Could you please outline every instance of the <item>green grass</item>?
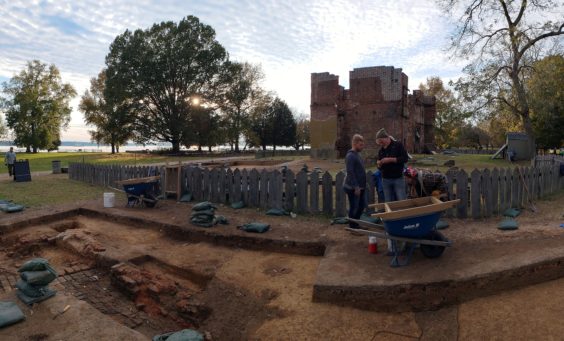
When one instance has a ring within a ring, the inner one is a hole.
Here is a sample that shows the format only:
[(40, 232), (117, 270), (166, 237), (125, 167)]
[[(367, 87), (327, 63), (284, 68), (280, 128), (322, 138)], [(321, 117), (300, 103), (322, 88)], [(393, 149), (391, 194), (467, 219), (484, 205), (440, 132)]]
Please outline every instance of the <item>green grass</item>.
[[(49, 153), (45, 152), (35, 154), (17, 153), (18, 160), (28, 159), (30, 163), (30, 168), (32, 172), (44, 171), (48, 171), (52, 169), (52, 161), (57, 160), (61, 161), (63, 167), (73, 162), (82, 162), (104, 164), (123, 164), (127, 165), (146, 164), (185, 161), (208, 158), (206, 156), (174, 157), (164, 156), (149, 154), (127, 153), (112, 154), (108, 153), (68, 153), (64, 152), (58, 153)], [(0, 174), (7, 173), (7, 167), (0, 167)]]
[(446, 155), (443, 154), (431, 155), (414, 154), (413, 156), (416, 162), (408, 164), (420, 168), (428, 168), (434, 170), (438, 169), (442, 172), (445, 172), (450, 168), (443, 165), (447, 160), (455, 160), (455, 166), (468, 172), (470, 172), (475, 169), (481, 170), (487, 168), (490, 170), (497, 167), (498, 169), (519, 166), (531, 166), (531, 161), (522, 161), (511, 163), (503, 159), (491, 159), (491, 155), (468, 154)]
[(89, 185), (81, 182), (69, 180), (65, 173), (60, 175), (45, 175), (34, 177), (31, 182), (16, 182), (9, 180), (4, 180), (0, 181), (0, 199), (6, 199), (25, 206), (34, 208), (39, 207), (58, 205), (68, 203), (77, 203), (82, 201), (95, 199), (99, 198), (101, 200), (104, 192), (110, 191), (102, 187)]

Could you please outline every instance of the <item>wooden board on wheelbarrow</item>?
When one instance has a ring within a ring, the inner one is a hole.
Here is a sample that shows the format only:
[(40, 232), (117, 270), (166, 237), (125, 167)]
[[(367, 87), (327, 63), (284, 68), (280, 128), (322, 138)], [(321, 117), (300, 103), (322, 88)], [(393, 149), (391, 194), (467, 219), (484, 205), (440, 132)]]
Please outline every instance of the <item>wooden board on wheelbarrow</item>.
[(136, 178), (128, 179), (126, 180), (116, 181), (116, 184), (121, 185), (131, 185), (143, 183), (148, 183), (155, 182), (159, 180), (160, 180), (160, 176), (150, 176), (152, 177)]
[(377, 210), (385, 210), (383, 212), (372, 214), (373, 217), (378, 217), (385, 221), (424, 215), (437, 212), (440, 212), (457, 205), (461, 200), (459, 199), (443, 202), (434, 197), (430, 196), (431, 197), (425, 197), (405, 200), (371, 205), (369, 207), (375, 208)]

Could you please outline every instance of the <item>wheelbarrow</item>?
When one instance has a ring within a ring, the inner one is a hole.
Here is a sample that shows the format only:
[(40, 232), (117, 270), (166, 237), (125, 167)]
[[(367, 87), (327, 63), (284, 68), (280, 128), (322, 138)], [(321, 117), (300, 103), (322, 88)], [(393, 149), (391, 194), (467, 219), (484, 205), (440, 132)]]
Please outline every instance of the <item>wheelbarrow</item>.
[(126, 180), (118, 181), (116, 183), (123, 186), (123, 190), (127, 196), (127, 207), (133, 207), (137, 205), (143, 205), (147, 207), (154, 207), (158, 201), (156, 190), (157, 185), (160, 180), (160, 176), (150, 176), (152, 177), (136, 178)]
[[(433, 196), (386, 203), (374, 204), (368, 206), (375, 209), (379, 212), (371, 215), (382, 220), (383, 224), (372, 223), (363, 220), (349, 219), (365, 229), (357, 229), (347, 228), (347, 230), (361, 233), (378, 238), (390, 240), (392, 248), (392, 258), (390, 262), (390, 267), (397, 267), (404, 266), (409, 264), (415, 248), (419, 245), (420, 249), (424, 256), (431, 258), (440, 257), (446, 248), (451, 246), (452, 242), (445, 237), (436, 229), (436, 225), (443, 211), (457, 205), (460, 199), (443, 202)], [(405, 249), (403, 257), (401, 244), (405, 243)]]

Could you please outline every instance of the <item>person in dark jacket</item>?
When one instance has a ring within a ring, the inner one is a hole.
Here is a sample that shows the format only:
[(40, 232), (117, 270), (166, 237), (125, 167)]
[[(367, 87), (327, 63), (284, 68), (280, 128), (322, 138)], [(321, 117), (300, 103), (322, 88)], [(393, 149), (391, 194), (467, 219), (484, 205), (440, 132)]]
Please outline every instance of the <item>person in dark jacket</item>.
[(405, 200), (407, 197), (405, 180), (403, 176), (404, 166), (408, 159), (407, 153), (403, 145), (399, 142), (391, 139), (391, 138), (383, 127), (376, 135), (376, 141), (381, 147), (378, 153), (377, 164), (382, 173), (382, 179), (385, 201), (388, 202), (401, 200)]
[[(364, 140), (361, 135), (355, 134), (352, 139), (352, 148), (347, 153), (345, 158), (346, 170), (346, 178), (343, 188), (348, 197), (349, 203), (349, 218), (356, 219), (360, 219), (362, 213), (366, 207), (366, 201), (365, 190), (367, 181), (364, 163), (359, 154), (364, 149)], [(353, 222), (349, 222), (349, 226), (352, 228), (359, 228), (358, 224)]]

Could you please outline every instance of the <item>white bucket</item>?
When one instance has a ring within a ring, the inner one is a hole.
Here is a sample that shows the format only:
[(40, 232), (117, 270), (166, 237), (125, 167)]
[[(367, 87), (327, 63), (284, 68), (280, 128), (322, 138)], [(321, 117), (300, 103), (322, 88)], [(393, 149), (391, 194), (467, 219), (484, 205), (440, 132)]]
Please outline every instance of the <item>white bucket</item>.
[(104, 207), (106, 208), (110, 208), (114, 207), (115, 201), (115, 193), (109, 192), (103, 194), (103, 199)]

